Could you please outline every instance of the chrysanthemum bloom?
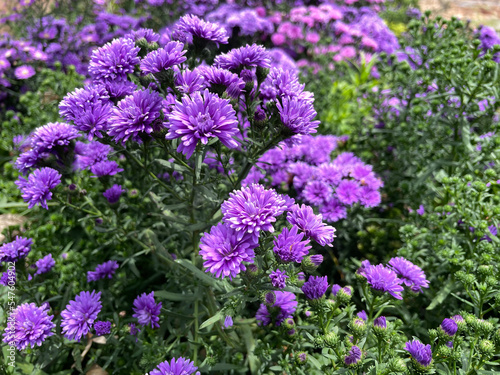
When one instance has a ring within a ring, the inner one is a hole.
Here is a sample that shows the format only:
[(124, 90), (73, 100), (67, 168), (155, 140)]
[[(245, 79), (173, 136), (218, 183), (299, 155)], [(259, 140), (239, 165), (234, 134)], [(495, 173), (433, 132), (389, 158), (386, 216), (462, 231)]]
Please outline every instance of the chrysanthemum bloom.
[(298, 233), (298, 227), (294, 225), (290, 230), (286, 226), (279, 235), (275, 237), (273, 243), (274, 245), (273, 250), (280, 260), (285, 263), (292, 262), (302, 263), (303, 257), (307, 255), (311, 246), (308, 246), (310, 240), (303, 240), (305, 233)]
[(91, 60), (89, 64), (89, 72), (94, 79), (102, 81), (109, 80), (125, 80), (128, 73), (133, 73), (135, 65), (140, 62), (138, 55), (140, 48), (135, 46), (133, 39), (123, 38), (113, 40), (113, 41), (93, 51), (91, 56)]
[(274, 232), (273, 224), (276, 220), (276, 217), (282, 214), (286, 209), (285, 200), (282, 196), (272, 189), (266, 189), (261, 185), (257, 184), (253, 184), (238, 191), (230, 193), (230, 198), (221, 205), (221, 209), (224, 221), (232, 228), (238, 232), (238, 238), (242, 238), (246, 233), (250, 233), (258, 238), (261, 231), (265, 231)]
[(281, 101), (277, 101), (276, 105), (280, 114), (280, 118), (284, 126), (289, 129), (290, 133), (293, 135), (307, 135), (318, 132), (316, 129), (321, 121), (313, 121), (317, 114), (314, 108), (312, 101), (296, 97), (284, 96)]
[(224, 27), (216, 23), (207, 22), (192, 14), (188, 14), (180, 18), (180, 19), (175, 26), (173, 33), (173, 37), (184, 42), (197, 44), (203, 41), (210, 41), (216, 43), (227, 44), (229, 39), (227, 32)]
[(79, 136), (77, 129), (73, 126), (65, 123), (49, 123), (36, 129), (33, 134), (31, 143), (32, 147), (37, 149), (38, 152), (49, 151), (59, 146), (64, 146), (69, 145), (71, 141)]
[(291, 211), (287, 215), (287, 220), (293, 225), (295, 225), (309, 237), (314, 239), (319, 244), (323, 246), (331, 246), (335, 237), (335, 228), (327, 225), (322, 221), (322, 215), (315, 215), (312, 208), (303, 204), (302, 206), (294, 205)]
[(252, 67), (271, 68), (271, 58), (269, 52), (264, 47), (254, 44), (252, 46), (248, 45), (232, 50), (225, 54), (220, 55), (215, 58), (214, 62), (217, 67), (234, 71), (238, 71), (246, 67)]
[(402, 282), (402, 280), (398, 278), (396, 273), (392, 269), (388, 268), (381, 264), (376, 266), (372, 265), (367, 266), (363, 271), (368, 283), (373, 289), (382, 292), (387, 292), (397, 299), (402, 299), (401, 292), (405, 289), (400, 285)]
[[(204, 77), (196, 70), (190, 71), (189, 69), (185, 69), (175, 74), (175, 80), (174, 82), (176, 87), (181, 93), (190, 95), (197, 91), (200, 91), (206, 88), (205, 81)], [(175, 105), (175, 99), (173, 104)]]
[(406, 342), (405, 350), (409, 352), (412, 357), (416, 362), (425, 367), (429, 366), (432, 360), (432, 356), (431, 345), (426, 345), (422, 344), (419, 340), (415, 340)]
[(62, 323), (61, 321), (62, 332), (68, 340), (79, 340), (89, 332), (102, 307), (100, 299), (101, 295), (101, 292), (96, 293), (94, 289), (92, 292), (84, 291), (77, 295), (74, 300), (70, 301), (65, 310), (61, 311)]
[[(298, 303), (295, 299), (295, 295), (291, 292), (287, 292), (276, 291), (268, 294), (274, 295), (274, 301), (270, 302), (270, 307), (266, 306), (266, 304), (261, 304), (256, 314), (256, 319), (259, 325), (270, 325), (272, 317), (275, 317), (275, 322), (276, 326), (280, 326), (285, 319), (292, 318), (292, 315), (295, 311)], [(269, 309), (274, 309), (276, 314), (270, 312)]]
[(108, 121), (108, 134), (112, 137), (115, 142), (126, 142), (131, 136), (133, 141), (140, 141), (140, 134), (148, 134), (160, 130), (163, 126), (161, 122), (156, 120), (159, 118), (162, 105), (162, 97), (155, 91), (151, 91), (147, 89), (143, 89), (135, 92), (131, 95), (126, 97), (119, 102), (113, 111)]
[(111, 331), (111, 322), (107, 321), (98, 321), (94, 324), (94, 328), (97, 336), (102, 336), (110, 333)]
[(226, 90), (230, 96), (234, 98), (238, 98), (245, 86), (245, 82), (236, 74), (231, 72), (228, 70), (211, 66), (200, 66), (197, 70), (204, 78), (206, 83), (209, 85), (209, 90), (214, 93), (221, 94)]
[(3, 244), (0, 248), (0, 262), (16, 262), (26, 257), (29, 253), (31, 251), (32, 239), (23, 237), (16, 236), (15, 240), (11, 242)]
[(345, 358), (344, 361), (346, 365), (353, 365), (357, 363), (361, 360), (362, 354), (361, 349), (357, 346), (352, 346)]
[(133, 308), (134, 313), (132, 316), (138, 319), (139, 324), (143, 326), (149, 325), (153, 328), (159, 328), (159, 317), (162, 305), (160, 301), (157, 305), (154, 298), (154, 291), (149, 294), (144, 293), (136, 298), (133, 303), (134, 307)]
[(286, 279), (290, 277), (288, 276), (287, 276), (285, 271), (282, 271), (278, 269), (276, 270), (271, 272), (269, 276), (272, 284), (275, 288), (282, 289), (286, 287)]
[(313, 180), (308, 182), (303, 191), (302, 190), (302, 195), (305, 201), (311, 204), (316, 205), (320, 205), (327, 201), (331, 196), (333, 192), (332, 188), (326, 183), (323, 181)]
[(32, 348), (39, 346), (44, 342), (46, 338), (53, 335), (52, 329), (56, 326), (52, 323), (53, 315), (48, 315), (49, 306), (45, 304), (38, 308), (35, 303), (25, 303), (17, 307), (10, 315), (8, 322), (12, 322), (7, 327), (3, 335), (3, 342), (14, 345), (19, 350), (24, 350), (28, 345)]
[(153, 73), (158, 73), (168, 69), (174, 66), (182, 63), (186, 60), (184, 46), (182, 42), (172, 41), (167, 43), (164, 47), (149, 53), (143, 58), (140, 64), (141, 71), (146, 74)]
[(170, 362), (166, 361), (163, 362), (158, 365), (157, 368), (150, 372), (149, 375), (200, 375), (200, 371), (196, 371), (198, 368), (194, 366), (194, 362), (181, 357), (177, 359), (173, 358)]
[(117, 162), (113, 161), (104, 160), (96, 163), (90, 167), (91, 172), (96, 176), (91, 176), (94, 177), (98, 177), (111, 176), (123, 171), (123, 169), (118, 166)]
[(94, 271), (88, 271), (87, 276), (87, 282), (95, 281), (106, 278), (111, 279), (114, 274), (119, 266), (117, 262), (112, 260), (100, 264), (96, 267)]
[(356, 181), (350, 180), (342, 180), (336, 189), (335, 193), (339, 201), (347, 205), (351, 205), (359, 201), (358, 197), (360, 192), (360, 187)]
[(205, 233), (200, 241), (200, 254), (205, 261), (203, 266), (207, 268), (206, 272), (210, 272), (216, 276), (223, 278), (227, 276), (231, 279), (241, 272), (247, 270), (243, 262), (253, 263), (255, 255), (254, 250), (258, 245), (258, 241), (253, 235), (246, 233), (240, 238), (238, 238), (238, 233), (233, 229), (220, 222), (217, 226), (212, 227), (210, 233)]
[(429, 288), (429, 282), (426, 278), (425, 274), (420, 267), (416, 266), (411, 262), (402, 257), (397, 257), (391, 259), (388, 263), (400, 278), (405, 285), (411, 288), (412, 291), (417, 292), (423, 292), (422, 288)]
[(335, 198), (331, 198), (325, 202), (321, 207), (320, 205), (319, 211), (324, 219), (328, 222), (336, 222), (347, 217), (347, 210), (345, 206), (341, 204), (339, 200)]
[(308, 280), (304, 284), (301, 289), (305, 295), (307, 299), (313, 300), (321, 298), (325, 293), (328, 288), (329, 284), (328, 283), (327, 276), (322, 277), (316, 276), (310, 276)]
[(48, 210), (47, 201), (52, 199), (52, 193), (50, 190), (55, 188), (61, 181), (61, 174), (52, 168), (46, 167), (34, 171), (29, 175), (27, 179), (21, 176), (19, 178), (15, 183), (20, 190), (23, 198), (25, 202), (28, 202), (28, 208), (31, 208), (38, 204)]
[(359, 203), (364, 206), (369, 208), (378, 206), (380, 204), (381, 200), (381, 195), (379, 191), (375, 190), (368, 186), (362, 186), (358, 191), (358, 195)]
[(35, 69), (31, 66), (27, 65), (23, 65), (18, 67), (14, 70), (14, 74), (16, 78), (20, 80), (25, 79), (27, 79), (35, 75)]
[(108, 154), (112, 151), (112, 147), (99, 142), (95, 142), (85, 143), (77, 141), (75, 147), (76, 161), (75, 159), (74, 168), (77, 169), (87, 169), (91, 167), (95, 164), (102, 161), (106, 161)]
[(441, 328), (446, 335), (450, 336), (454, 336), (458, 329), (458, 324), (454, 321), (456, 320), (445, 318), (441, 324)]
[(224, 324), (224, 328), (229, 328), (233, 326), (233, 321), (232, 317), (228, 315), (228, 316), (225, 317)]
[(376, 326), (382, 328), (387, 328), (387, 324), (386, 319), (384, 316), (379, 316), (381, 317), (376, 318), (373, 323), (375, 327)]
[(207, 144), (210, 138), (217, 137), (227, 148), (235, 148), (239, 145), (231, 138), (238, 132), (236, 114), (228, 99), (222, 99), (216, 94), (210, 93), (207, 88), (202, 92), (196, 92), (190, 97), (186, 95), (182, 98), (182, 102), (177, 101), (172, 112), (169, 116), (169, 131), (165, 139), (171, 139), (182, 138), (176, 151), (184, 153), (188, 159), (191, 157), (199, 141), (203, 144)]
[(114, 204), (118, 202), (121, 195), (126, 190), (122, 189), (121, 185), (114, 184), (111, 188), (107, 189), (103, 194), (103, 196), (107, 199), (110, 204)]
[(36, 262), (37, 271), (36, 271), (35, 275), (37, 275), (49, 272), (55, 265), (55, 261), (52, 257), (52, 254), (48, 254), (48, 255), (40, 259)]

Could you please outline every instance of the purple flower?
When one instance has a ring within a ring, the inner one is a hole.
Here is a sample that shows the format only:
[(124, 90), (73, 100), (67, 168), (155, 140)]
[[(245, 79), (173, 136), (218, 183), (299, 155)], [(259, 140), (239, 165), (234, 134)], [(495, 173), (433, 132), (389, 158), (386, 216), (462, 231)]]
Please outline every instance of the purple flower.
[(3, 341), (8, 344), (14, 346), (19, 350), (24, 350), (28, 345), (32, 348), (39, 346), (44, 342), (46, 338), (53, 335), (52, 329), (56, 326), (52, 323), (53, 315), (48, 315), (49, 305), (44, 303), (41, 307), (37, 307), (35, 303), (26, 303), (20, 305), (12, 311), (8, 320), (7, 327), (4, 332), (3, 337)]
[(295, 225), (309, 237), (313, 238), (316, 242), (322, 246), (326, 245), (331, 247), (335, 236), (335, 228), (334, 228), (323, 223), (321, 215), (315, 215), (312, 208), (310, 206), (302, 205), (294, 205), (291, 211), (287, 215), (287, 219), (291, 224)]
[(114, 274), (119, 266), (117, 262), (113, 260), (111, 260), (101, 264), (96, 267), (94, 271), (88, 271), (87, 276), (87, 282), (95, 281), (106, 278), (111, 279)]
[(368, 319), (368, 318), (367, 314), (365, 310), (360, 311), (362, 312), (357, 313), (357, 317), (358, 317), (364, 321), (367, 321)]
[(286, 279), (290, 277), (288, 276), (287, 276), (285, 271), (282, 271), (278, 269), (272, 272), (271, 272), (269, 276), (272, 284), (275, 288), (282, 289), (286, 287)]
[[(274, 320), (276, 326), (280, 326), (285, 319), (292, 318), (292, 315), (295, 311), (298, 303), (295, 299), (295, 295), (290, 292), (275, 291), (267, 294), (273, 295), (273, 301), (269, 301), (271, 306), (266, 306), (266, 304), (261, 304), (256, 314), (256, 319), (259, 325), (269, 325), (273, 317), (275, 317)], [(272, 314), (270, 310), (276, 311), (276, 314)]]
[[(175, 78), (175, 86), (181, 93), (186, 94), (192, 94), (197, 91), (199, 91), (206, 88), (205, 81), (204, 77), (197, 70), (191, 71), (188, 69), (176, 73)], [(173, 103), (175, 106), (175, 98)]]
[(343, 179), (339, 184), (335, 192), (338, 199), (341, 203), (348, 205), (352, 205), (358, 201), (358, 196), (360, 192), (360, 187), (357, 182), (351, 180), (347, 180)]
[(406, 342), (405, 350), (409, 352), (413, 359), (421, 365), (425, 367), (429, 366), (432, 360), (432, 355), (431, 346), (422, 344), (419, 340), (414, 340), (412, 341)]
[(117, 142), (121, 141), (125, 143), (131, 136), (133, 141), (139, 141), (142, 134), (149, 134), (155, 131), (159, 131), (163, 126), (159, 120), (162, 103), (162, 97), (155, 91), (151, 91), (147, 89), (143, 89), (135, 92), (121, 100), (114, 109), (108, 121), (108, 134)]
[(136, 336), (140, 331), (140, 329), (138, 329), (134, 323), (129, 323), (130, 333), (132, 336)]
[(96, 331), (96, 336), (101, 336), (109, 334), (111, 331), (111, 322), (107, 321), (97, 321), (94, 325), (95, 333)]
[(286, 209), (286, 200), (272, 189), (266, 189), (261, 185), (257, 184), (253, 184), (238, 191), (230, 193), (230, 198), (221, 205), (221, 209), (224, 220), (229, 226), (238, 232), (238, 238), (243, 237), (246, 233), (250, 233), (258, 238), (261, 230), (265, 231), (274, 232), (273, 224), (276, 220), (276, 217), (282, 214)]
[(74, 126), (64, 123), (59, 123), (49, 123), (36, 129), (32, 137), (31, 144), (38, 152), (43, 152), (52, 150), (59, 146), (64, 146), (69, 145), (70, 141), (78, 137), (79, 135), (77, 130)]
[(62, 323), (61, 321), (62, 332), (67, 339), (80, 341), (81, 338), (89, 332), (102, 307), (100, 299), (101, 296), (101, 292), (96, 293), (94, 289), (92, 292), (84, 291), (75, 297), (75, 300), (70, 301), (65, 310), (61, 311)]
[(238, 98), (245, 86), (245, 82), (236, 74), (231, 72), (228, 70), (211, 66), (202, 66), (197, 69), (204, 78), (206, 82), (209, 86), (211, 91), (216, 93), (221, 94), (226, 90), (230, 96), (234, 98)]
[(108, 145), (99, 142), (95, 142), (85, 143), (77, 141), (75, 147), (76, 159), (74, 165), (75, 169), (87, 169), (91, 167), (95, 164), (102, 161), (106, 161), (108, 154), (112, 151), (112, 147)]
[(237, 127), (238, 123), (235, 111), (227, 99), (221, 99), (218, 95), (210, 93), (207, 88), (202, 92), (196, 92), (190, 97), (186, 95), (182, 98), (182, 102), (176, 101), (175, 105), (172, 112), (169, 116), (169, 131), (165, 139), (171, 139), (182, 138), (176, 151), (184, 153), (188, 159), (192, 156), (199, 140), (203, 144), (207, 144), (210, 138), (217, 137), (226, 147), (235, 148), (239, 145), (232, 138), (238, 131)]
[(334, 295), (332, 296), (337, 296), (338, 292), (343, 288), (341, 286), (337, 284), (333, 284), (332, 286), (331, 293)]
[(273, 250), (282, 262), (288, 263), (293, 261), (294, 262), (301, 263), (304, 256), (308, 255), (311, 246), (307, 246), (311, 240), (302, 241), (305, 234), (303, 233), (298, 233), (298, 227), (294, 225), (291, 230), (285, 227), (279, 235), (275, 237), (273, 244), (274, 244)]
[(417, 266), (402, 257), (398, 257), (396, 258), (392, 258), (389, 262), (389, 264), (396, 273), (401, 279), (406, 286), (410, 287), (412, 291), (417, 292), (422, 292), (422, 288), (429, 288), (429, 282), (426, 278), (425, 274), (420, 267)]
[(332, 198), (319, 208), (319, 210), (325, 220), (329, 222), (334, 222), (338, 221), (347, 217), (347, 210), (345, 206), (341, 204), (339, 200), (335, 198)]
[(400, 285), (402, 282), (402, 280), (398, 278), (396, 273), (392, 269), (388, 268), (381, 264), (376, 266), (372, 265), (368, 265), (361, 270), (360, 274), (366, 277), (368, 284), (375, 290), (382, 292), (387, 292), (397, 299), (402, 299), (401, 292), (405, 289)]
[(96, 176), (91, 176), (94, 177), (98, 177), (111, 176), (123, 171), (123, 169), (118, 166), (117, 162), (113, 161), (109, 161), (105, 160), (106, 161), (101, 161), (96, 163), (90, 167), (91, 172)]
[(31, 251), (32, 239), (23, 237), (16, 236), (15, 240), (11, 242), (3, 244), (0, 248), (0, 262), (16, 262), (20, 260), (25, 258), (29, 253)]
[(109, 204), (114, 204), (118, 202), (120, 197), (122, 193), (126, 191), (127, 190), (122, 189), (121, 185), (114, 184), (111, 188), (107, 189), (103, 194), (103, 196), (107, 199)]
[(35, 75), (35, 71), (33, 67), (28, 65), (23, 65), (18, 67), (14, 70), (14, 74), (17, 79), (22, 80), (27, 79)]
[(324, 181), (313, 180), (308, 182), (302, 192), (305, 201), (311, 204), (316, 205), (320, 205), (327, 201), (331, 196), (333, 192), (332, 188)]
[(238, 233), (233, 229), (220, 222), (217, 226), (212, 227), (210, 233), (205, 233), (201, 239), (200, 249), (199, 253), (205, 261), (203, 267), (207, 268), (206, 272), (210, 272), (216, 276), (223, 278), (227, 276), (231, 279), (241, 272), (247, 270), (243, 262), (253, 263), (255, 255), (254, 250), (258, 245), (258, 241), (253, 235), (246, 233), (242, 236), (238, 238)]
[(381, 317), (376, 318), (373, 323), (375, 327), (376, 326), (382, 328), (387, 328), (387, 324), (386, 319), (384, 316), (379, 316)]
[(133, 73), (135, 65), (140, 62), (138, 55), (140, 48), (135, 46), (133, 39), (123, 38), (113, 40), (113, 41), (93, 51), (91, 56), (91, 60), (89, 64), (89, 72), (94, 79), (95, 80), (103, 81), (110, 80), (125, 80), (128, 73)]
[(316, 276), (310, 276), (308, 280), (304, 284), (301, 288), (305, 295), (308, 299), (313, 300), (321, 298), (325, 293), (328, 288), (329, 284), (328, 283), (327, 276), (322, 277)]
[(315, 254), (311, 256), (310, 256), (309, 260), (310, 260), (312, 264), (316, 267), (319, 267), (323, 261), (324, 258), (323, 257), (321, 254)]
[(196, 371), (199, 367), (194, 366), (194, 362), (191, 361), (182, 357), (177, 359), (173, 358), (170, 362), (166, 361), (163, 362), (158, 365), (157, 368), (150, 372), (149, 375), (189, 375), (193, 374), (196, 375), (200, 375), (200, 371)]
[(162, 303), (156, 304), (154, 297), (154, 291), (149, 294), (144, 293), (136, 298), (133, 303), (134, 307), (133, 308), (134, 313), (132, 316), (138, 319), (139, 324), (143, 326), (151, 325), (151, 328), (159, 328), (159, 316), (161, 311)]
[(417, 214), (421, 215), (420, 216), (424, 215), (425, 211), (425, 209), (423, 205), (420, 205), (418, 209), (416, 210)]
[(379, 205), (381, 201), (381, 196), (379, 192), (378, 191), (373, 189), (369, 186), (362, 186), (358, 191), (358, 193), (359, 203), (364, 206), (369, 208), (371, 207), (375, 207)]
[(123, 37), (128, 38), (135, 40), (133, 41), (137, 41), (143, 38), (149, 43), (158, 42), (160, 38), (160, 34), (155, 33), (152, 29), (142, 28), (138, 30), (133, 30), (128, 34)]
[(442, 323), (441, 324), (441, 328), (446, 335), (451, 336), (455, 335), (458, 329), (458, 326), (455, 320), (446, 318), (448, 319), (444, 319)]
[(346, 365), (352, 365), (357, 363), (361, 360), (362, 354), (361, 349), (357, 346), (352, 346), (345, 358), (344, 361)]
[(271, 58), (269, 52), (264, 47), (254, 44), (252, 45), (247, 45), (244, 47), (233, 49), (227, 53), (217, 56), (214, 61), (215, 65), (218, 67), (235, 71), (243, 69), (245, 67), (253, 67), (270, 68), (271, 64)]
[(5, 286), (9, 286), (9, 283), (14, 286), (17, 280), (17, 276), (15, 270), (12, 270), (10, 271), (3, 272), (0, 278), (0, 284)]
[(233, 321), (232, 317), (228, 315), (228, 316), (225, 317), (224, 324), (224, 328), (229, 328), (233, 326)]
[(146, 74), (151, 73), (158, 73), (168, 69), (176, 65), (183, 63), (187, 58), (183, 55), (187, 52), (182, 48), (184, 47), (183, 43), (172, 41), (167, 43), (164, 47), (149, 53), (143, 58), (140, 64), (141, 71)]
[(278, 109), (282, 123), (288, 128), (292, 135), (307, 135), (312, 133), (316, 133), (316, 129), (320, 122), (313, 120), (317, 113), (314, 109), (312, 101), (296, 97), (285, 96), (282, 100), (277, 102), (276, 105)]
[(197, 44), (201, 40), (210, 41), (216, 43), (227, 44), (229, 38), (225, 29), (220, 25), (216, 23), (207, 22), (191, 14), (189, 14), (182, 17), (177, 23), (173, 32), (174, 38), (184, 42)]
[(52, 168), (46, 167), (44, 168), (38, 169), (29, 175), (27, 179), (21, 176), (19, 178), (15, 183), (20, 190), (23, 198), (25, 202), (28, 202), (28, 208), (31, 208), (38, 204), (48, 210), (47, 201), (52, 199), (52, 192), (49, 191), (61, 183), (61, 174)]
[(52, 257), (52, 254), (48, 254), (48, 255), (40, 259), (36, 262), (37, 270), (35, 274), (36, 275), (37, 275), (49, 272), (55, 265), (55, 261)]
[(455, 321), (457, 323), (459, 323), (464, 322), (464, 318), (460, 315), (455, 315), (450, 318)]

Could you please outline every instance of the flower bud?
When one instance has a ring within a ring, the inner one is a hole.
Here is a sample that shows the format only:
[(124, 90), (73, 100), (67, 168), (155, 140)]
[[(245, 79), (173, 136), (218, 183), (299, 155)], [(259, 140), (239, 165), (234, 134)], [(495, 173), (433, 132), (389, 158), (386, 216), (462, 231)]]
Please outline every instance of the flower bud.
[(324, 336), (324, 345), (330, 348), (334, 348), (338, 345), (339, 339), (339, 338), (338, 334), (332, 331), (333, 332), (329, 332), (328, 334)]
[(300, 366), (300, 365), (304, 365), (307, 361), (307, 353), (303, 352), (300, 352), (295, 355), (295, 363)]
[(350, 327), (355, 337), (359, 337), (363, 336), (367, 329), (367, 328), (366, 324), (364, 320), (357, 318), (359, 319), (353, 319), (350, 324)]
[(484, 356), (488, 358), (495, 352), (495, 347), (493, 343), (489, 340), (481, 340), (479, 343), (478, 347), (478, 351)]
[(458, 326), (456, 322), (452, 319), (445, 318), (447, 319), (444, 319), (440, 326), (442, 331), (447, 335), (451, 337), (452, 336), (454, 336), (458, 329)]

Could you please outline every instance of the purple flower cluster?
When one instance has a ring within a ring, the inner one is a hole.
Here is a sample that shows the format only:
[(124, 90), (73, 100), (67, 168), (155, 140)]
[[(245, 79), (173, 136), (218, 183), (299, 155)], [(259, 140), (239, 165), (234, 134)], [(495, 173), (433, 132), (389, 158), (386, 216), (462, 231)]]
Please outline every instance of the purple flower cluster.
[(101, 264), (96, 267), (94, 271), (88, 271), (87, 276), (87, 282), (95, 281), (106, 278), (111, 279), (114, 274), (119, 266), (117, 262), (113, 260), (111, 260)]
[(37, 275), (49, 272), (55, 265), (55, 261), (52, 257), (52, 254), (48, 254), (48, 255), (40, 259), (36, 262), (37, 271), (36, 271), (35, 275)]
[(16, 262), (20, 260), (25, 258), (31, 250), (31, 246), (33, 242), (32, 239), (18, 236), (17, 235), (15, 240), (11, 242), (3, 244), (0, 248), (0, 262)]
[(285, 319), (291, 318), (296, 309), (298, 303), (294, 294), (290, 292), (275, 291), (268, 294), (269, 298), (266, 295), (266, 300), (267, 304), (261, 304), (256, 314), (256, 319), (259, 325), (268, 325), (272, 322), (278, 326), (282, 324)]
[(107, 321), (98, 321), (94, 324), (94, 328), (97, 336), (101, 336), (109, 334), (111, 331), (111, 322)]

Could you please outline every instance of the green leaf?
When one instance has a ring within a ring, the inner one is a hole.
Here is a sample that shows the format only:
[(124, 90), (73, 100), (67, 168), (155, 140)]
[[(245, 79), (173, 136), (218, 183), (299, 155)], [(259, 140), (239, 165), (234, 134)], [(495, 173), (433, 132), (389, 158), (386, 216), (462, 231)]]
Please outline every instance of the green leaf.
[(161, 290), (159, 291), (154, 291), (154, 296), (159, 298), (162, 299), (173, 301), (188, 301), (193, 300), (197, 297), (193, 294), (187, 294), (175, 293)]
[(184, 166), (180, 165), (176, 163), (170, 162), (166, 160), (162, 159), (156, 159), (155, 161), (167, 168), (175, 170), (181, 172), (192, 174), (190, 170)]
[(205, 273), (192, 264), (191, 262), (186, 259), (176, 259), (175, 262), (188, 270), (197, 278), (207, 285), (214, 287), (220, 291), (223, 291), (223, 289), (218, 281)]
[(213, 316), (208, 319), (201, 324), (199, 328), (200, 330), (204, 328), (208, 327), (221, 320), (223, 316), (222, 317), (222, 312), (219, 311)]
[(311, 355), (309, 355), (307, 359), (311, 364), (319, 370), (321, 370), (322, 366), (316, 358), (315, 358)]
[(440, 291), (434, 298), (426, 309), (427, 310), (432, 310), (443, 302), (453, 289), (454, 285), (455, 284), (453, 280), (449, 280), (445, 286), (445, 287), (440, 290)]

